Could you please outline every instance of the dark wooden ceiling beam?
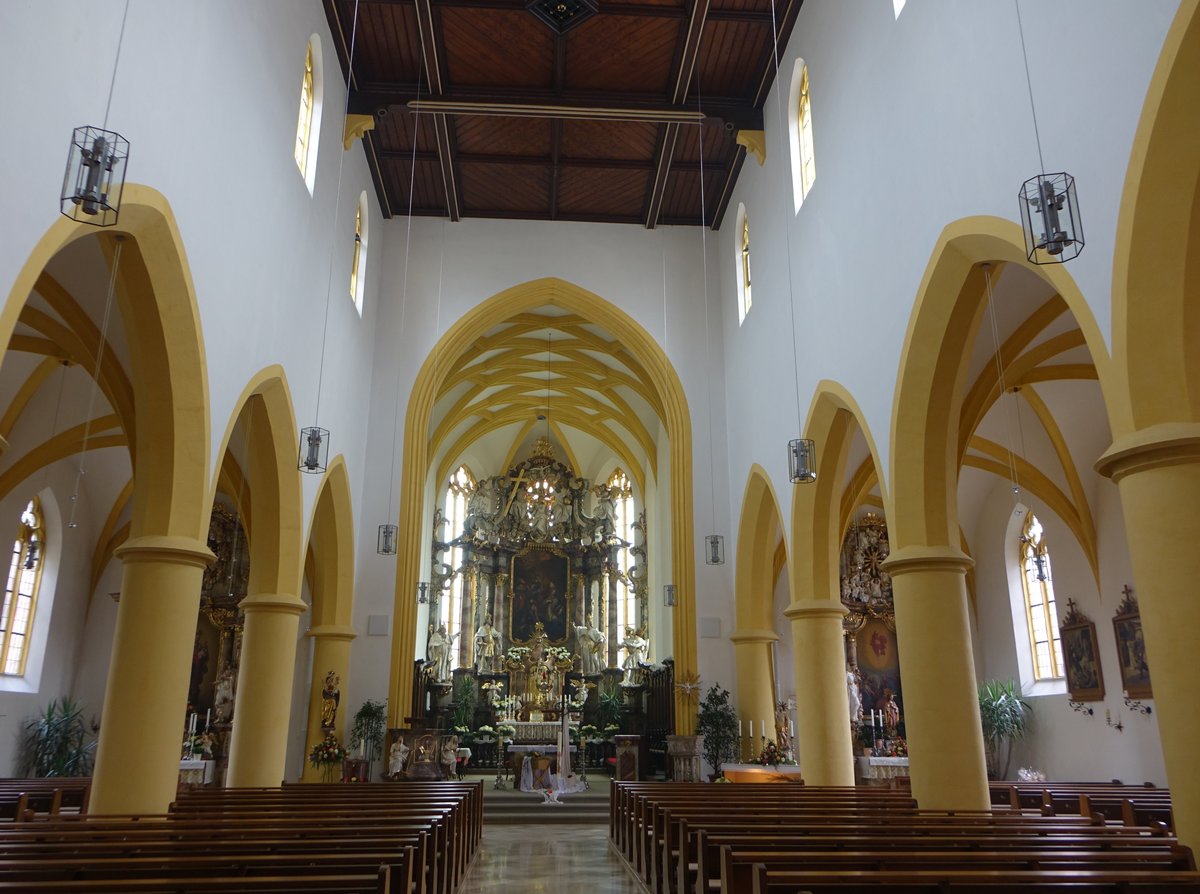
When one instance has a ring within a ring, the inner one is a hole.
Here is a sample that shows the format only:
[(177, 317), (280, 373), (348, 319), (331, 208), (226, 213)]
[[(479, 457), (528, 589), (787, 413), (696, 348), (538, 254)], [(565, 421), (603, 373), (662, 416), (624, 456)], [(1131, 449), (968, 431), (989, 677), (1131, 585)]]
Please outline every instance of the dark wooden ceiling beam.
[[(654, 163), (650, 160), (565, 157), (560, 155), (556, 163), (563, 168), (651, 171)], [(458, 152), (455, 161), (460, 165), (484, 164), (528, 166), (547, 166), (555, 163), (553, 157), (528, 155), (514, 155)], [(410, 150), (390, 150), (379, 153), (381, 161), (409, 163), (414, 158)], [(700, 165), (695, 162), (674, 162), (672, 170), (693, 173), (699, 173)], [(418, 163), (436, 163), (440, 157), (434, 152), (416, 152), (414, 160)]]
[[(431, 96), (440, 97), (445, 93), (444, 69), (445, 55), (433, 14), (431, 0), (416, 0), (415, 6), (427, 82)], [(438, 152), (448, 217), (453, 221), (461, 220), (461, 202), (459, 192), (459, 182), (455, 171), (452, 125), (446, 114), (435, 113), (432, 118)]]
[(770, 50), (760, 63), (763, 73), (754, 97), (754, 105), (760, 108), (765, 101), (776, 75), (776, 60), (781, 58), (787, 41), (792, 33), (803, 0), (781, 0), (783, 7), (781, 11), (777, 10), (776, 33), (772, 48), (776, 55), (772, 56)]
[(378, 114), (399, 106), (436, 114), (604, 120), (725, 126), (729, 129), (763, 129), (762, 111), (737, 98), (721, 97), (705, 98), (701, 107), (671, 103), (643, 95), (618, 92), (581, 95), (566, 93), (559, 97), (548, 91), (500, 92), (475, 89), (460, 89), (432, 100), (423, 94), (419, 96), (415, 86), (397, 85), (387, 90), (378, 86), (354, 92), (349, 108), (352, 114)]
[[(684, 8), (671, 6), (602, 0), (596, 17), (606, 16), (615, 17), (643, 17), (685, 19), (689, 12)], [(438, 8), (483, 9), (502, 12), (524, 11), (526, 7), (526, 0), (437, 0)], [(770, 25), (771, 11), (743, 9), (716, 9), (709, 12), (707, 18), (711, 21), (739, 22)], [(412, 6), (416, 0), (363, 0), (364, 4), (403, 6)]]
[[(690, 0), (687, 12), (687, 24), (682, 39), (682, 47), (677, 56), (677, 64), (672, 91), (672, 103), (678, 105), (684, 101), (694, 72), (704, 27), (709, 11), (709, 0)], [(654, 165), (655, 174), (645, 206), (644, 226), (652, 230), (657, 224), (669, 179), (671, 165), (679, 135), (679, 124), (667, 122), (657, 146)], [(704, 143), (701, 139), (701, 152)]]

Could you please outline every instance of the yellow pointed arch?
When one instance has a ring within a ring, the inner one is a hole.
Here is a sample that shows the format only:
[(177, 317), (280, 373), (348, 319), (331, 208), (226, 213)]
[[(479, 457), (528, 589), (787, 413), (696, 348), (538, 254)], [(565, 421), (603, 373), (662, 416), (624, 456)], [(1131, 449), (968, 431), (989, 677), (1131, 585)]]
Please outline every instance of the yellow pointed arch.
[(1200, 107), (1200, 0), (1183, 0), (1168, 32), (1150, 83), (1134, 138), (1117, 220), (1112, 291), (1114, 365), (1127, 377), (1130, 412), (1113, 424), (1114, 441), (1150, 426), (1200, 421), (1200, 303), (1195, 298), (1200, 287), (1200, 123), (1195, 110)]
[(756, 463), (750, 467), (744, 492), (737, 538), (735, 578), (735, 620), (738, 633), (755, 632), (774, 632), (774, 563), (779, 534), (783, 529), (783, 518), (778, 497), (764, 468)]
[[(671, 566), (678, 593), (672, 629), (676, 673), (682, 678), (696, 673), (695, 581), (692, 506), (692, 440), (690, 411), (681, 381), (657, 340), (629, 314), (595, 293), (559, 278), (543, 278), (511, 287), (480, 302), (447, 330), (428, 354), (416, 378), (406, 412), (399, 526), (406, 534), (401, 541), (397, 567), (389, 703), (390, 721), (395, 725), (409, 710), (416, 627), (416, 606), (411, 596), (422, 573), (420, 532), (424, 530), (424, 498), (430, 466), (428, 438), (432, 409), (445, 381), (470, 347), (493, 327), (518, 315), (548, 305), (562, 308), (609, 332), (645, 371), (646, 379), (663, 408), (662, 422), (669, 439), (671, 511)], [(676, 731), (687, 735), (695, 725), (694, 707), (685, 695), (675, 695)]]
[(933, 251), (915, 300), (902, 349), (891, 426), (891, 498), (888, 514), (893, 553), (908, 546), (941, 546), (957, 550), (960, 539), (957, 518), (957, 494), (959, 429), (969, 355), (986, 306), (984, 277), (980, 263), (1020, 263), (1051, 286), (1073, 314), (1094, 363), (1111, 426), (1126, 413), (1113, 379), (1112, 366), (1102, 335), (1077, 285), (1062, 265), (1036, 267), (1025, 260), (1023, 236), (1019, 226), (1011, 221), (986, 215), (961, 219), (945, 226)]
[[(305, 558), (311, 555), (312, 569), (310, 580), (312, 595), (311, 620), (312, 628), (348, 628), (352, 619), (354, 579), (354, 522), (349, 478), (344, 458), (340, 453), (331, 461), (323, 477), (312, 510)], [(297, 570), (303, 572), (302, 563)]]
[[(126, 184), (119, 221), (99, 238), (111, 239), (120, 234), (127, 236), (120, 264), (117, 300), (129, 344), (139, 346), (130, 356), (130, 376), (137, 422), (136, 435), (131, 452), (138, 479), (133, 498), (132, 536), (159, 535), (184, 537), (204, 543), (208, 522), (205, 502), (210, 444), (207, 372), (197, 301), (186, 253), (171, 207), (162, 194), (142, 184)], [(96, 228), (58, 215), (35, 246), (14, 281), (0, 313), (0, 343), (8, 348), (20, 314), (50, 260), (65, 246), (83, 237), (97, 238)]]
[(223, 478), (236, 474), (228, 466), (239, 467), (229, 452), (230, 443), (239, 424), (244, 428), (246, 469), (238, 469), (244, 476), (233, 496), (240, 505), (246, 490), (258, 510), (253, 516), (243, 515), (251, 557), (248, 590), (250, 594), (290, 595), (299, 598), (302, 566), (301, 542), (303, 517), (303, 500), (300, 473), (297, 468), (298, 428), (286, 375), (281, 365), (271, 365), (255, 374), (235, 402), (220, 444), (220, 463), (211, 477), (208, 505), (211, 509)]

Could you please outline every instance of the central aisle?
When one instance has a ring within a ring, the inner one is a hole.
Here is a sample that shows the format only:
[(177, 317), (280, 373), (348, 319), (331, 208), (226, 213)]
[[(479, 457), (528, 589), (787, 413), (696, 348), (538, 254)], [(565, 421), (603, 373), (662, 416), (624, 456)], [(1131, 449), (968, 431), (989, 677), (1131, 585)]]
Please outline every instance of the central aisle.
[(524, 894), (528, 892), (543, 892), (586, 891), (590, 894), (637, 894), (639, 887), (626, 873), (619, 859), (609, 851), (606, 825), (562, 825), (528, 824), (490, 825), (485, 822), (482, 845), (457, 894)]

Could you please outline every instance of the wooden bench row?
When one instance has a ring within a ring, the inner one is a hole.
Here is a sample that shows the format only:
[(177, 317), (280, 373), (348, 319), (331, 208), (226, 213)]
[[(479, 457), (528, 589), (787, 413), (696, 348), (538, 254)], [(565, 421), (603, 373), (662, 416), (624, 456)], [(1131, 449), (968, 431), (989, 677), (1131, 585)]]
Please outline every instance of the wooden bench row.
[(1042, 816), (1042, 812), (960, 813), (922, 811), (898, 792), (875, 789), (830, 789), (791, 787), (776, 793), (759, 786), (691, 786), (624, 783), (617, 785), (610, 810), (611, 846), (654, 894), (712, 894), (717, 891), (787, 894), (800, 891), (872, 891), (996, 890), (1077, 890), (1088, 891), (1143, 890), (1200, 891), (1200, 879), (1190, 852), (1161, 828), (1107, 822), (1102, 815)]
[(1130, 825), (1147, 825), (1157, 822), (1174, 832), (1171, 800), (1169, 791), (1150, 787), (1100, 783), (1049, 784), (1045, 783), (992, 783), (990, 787), (991, 803), (997, 806), (1007, 806), (1013, 810), (1036, 810), (1046, 815), (1075, 814), (1088, 816), (1097, 812), (1109, 820), (1120, 821)]
[(84, 813), (87, 809), (91, 783), (90, 778), (52, 778), (20, 779), (6, 778), (0, 779), (0, 822), (23, 822), (64, 813)]
[(165, 816), (56, 818), (0, 828), (0, 890), (49, 891), (367, 891), (397, 894), (450, 894), (458, 886), (480, 841), (482, 812), (482, 784), (433, 783), (408, 785), (310, 786), (187, 794)]

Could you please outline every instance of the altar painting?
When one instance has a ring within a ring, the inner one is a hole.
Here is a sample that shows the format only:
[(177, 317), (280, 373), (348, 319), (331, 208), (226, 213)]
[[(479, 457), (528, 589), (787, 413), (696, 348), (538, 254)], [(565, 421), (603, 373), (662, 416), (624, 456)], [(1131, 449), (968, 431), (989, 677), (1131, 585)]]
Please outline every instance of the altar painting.
[(903, 704), (896, 634), (883, 618), (868, 618), (856, 634), (858, 665), (861, 675), (860, 691), (864, 713), (876, 709), (884, 709), (889, 693), (894, 694), (903, 714)]
[(568, 555), (556, 549), (535, 545), (513, 556), (511, 570), (511, 609), (509, 613), (509, 640), (515, 643), (526, 643), (535, 636), (535, 625), (540, 621), (548, 640), (553, 643), (566, 642), (569, 623), (570, 563)]

